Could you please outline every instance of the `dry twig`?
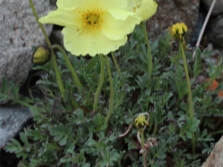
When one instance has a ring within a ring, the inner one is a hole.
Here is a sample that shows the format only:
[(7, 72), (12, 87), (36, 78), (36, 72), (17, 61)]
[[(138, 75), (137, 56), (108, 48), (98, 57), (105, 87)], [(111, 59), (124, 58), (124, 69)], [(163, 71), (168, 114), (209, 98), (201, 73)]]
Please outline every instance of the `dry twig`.
[(211, 14), (213, 10), (214, 6), (216, 2), (216, 0), (213, 0), (211, 6), (205, 19), (205, 21), (200, 32), (199, 37), (197, 41), (196, 46), (193, 53), (193, 56), (192, 56), (194, 60), (196, 53), (196, 51), (200, 44), (201, 40), (202, 37), (207, 24)]

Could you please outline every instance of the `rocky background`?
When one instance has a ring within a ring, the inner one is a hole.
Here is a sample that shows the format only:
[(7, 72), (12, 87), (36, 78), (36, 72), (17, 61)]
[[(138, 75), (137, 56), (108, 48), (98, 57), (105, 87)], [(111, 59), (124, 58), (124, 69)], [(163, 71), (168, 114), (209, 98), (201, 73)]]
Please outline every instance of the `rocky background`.
[[(27, 0), (0, 0), (0, 54), (0, 86), (2, 78), (5, 78), (13, 82), (21, 87), (25, 82), (33, 65), (32, 62), (32, 46), (45, 45), (44, 38), (37, 24), (30, 8)], [(184, 22), (188, 25), (190, 32), (188, 39), (193, 46), (195, 44), (201, 28), (208, 10), (213, 0), (156, 0), (159, 5), (157, 13), (147, 22), (148, 31), (150, 32), (150, 38), (153, 39), (160, 35), (165, 31), (173, 24), (177, 22)], [(0, 106), (0, 148), (1, 152), (0, 157), (0, 166), (6, 167), (8, 166), (13, 167), (12, 162), (17, 162), (11, 160), (13, 155), (5, 154), (3, 149), (2, 149), (9, 139), (17, 134), (22, 128), (27, 121), (31, 118), (28, 109), (18, 106), (12, 106), (8, 103)], [(204, 35), (202, 44), (205, 48), (209, 43), (223, 55), (223, 0), (217, 0), (216, 4), (209, 21)], [(45, 15), (51, 10), (55, 8), (56, 0), (36, 0), (34, 3), (39, 16)], [(211, 166), (212, 162), (219, 162), (219, 164), (223, 164), (221, 157), (223, 157), (223, 151), (222, 147), (223, 137), (221, 139), (206, 162), (202, 167)], [(47, 32), (53, 42), (63, 45), (63, 37), (61, 33), (61, 29), (55, 26), (49, 25), (45, 27)]]

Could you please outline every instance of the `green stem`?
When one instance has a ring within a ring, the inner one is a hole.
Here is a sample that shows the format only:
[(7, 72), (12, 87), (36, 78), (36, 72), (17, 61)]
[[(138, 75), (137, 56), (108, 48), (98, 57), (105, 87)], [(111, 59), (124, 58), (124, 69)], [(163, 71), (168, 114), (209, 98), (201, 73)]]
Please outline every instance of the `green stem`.
[[(140, 130), (141, 146), (141, 148), (144, 149), (144, 130)], [(143, 155), (143, 167), (147, 167), (146, 153), (144, 150)]]
[(62, 54), (69, 69), (72, 75), (73, 79), (74, 82), (79, 90), (79, 92), (82, 88), (83, 90), (83, 87), (79, 79), (78, 78), (78, 77), (68, 57), (65, 52), (62, 48), (61, 46), (57, 45), (52, 45), (52, 47), (50, 48), (54, 49), (58, 49), (61, 53)]
[(153, 135), (156, 135), (158, 126), (158, 124), (156, 120), (154, 122), (155, 125), (154, 126)]
[(184, 54), (183, 42), (180, 42), (180, 48), (183, 60), (184, 68), (186, 76), (187, 87), (188, 95), (189, 109), (189, 113), (191, 120), (193, 117), (193, 106), (192, 95), (191, 86), (188, 70), (187, 63), (185, 53)]
[(140, 130), (140, 134), (141, 142), (141, 147), (144, 148), (144, 130), (142, 130), (144, 129)]
[(99, 55), (100, 59), (101, 71), (99, 83), (95, 94), (93, 107), (93, 111), (96, 111), (97, 109), (98, 99), (101, 92), (102, 87), (104, 82), (104, 74), (105, 76), (104, 67), (104, 59), (103, 55)]
[(209, 135), (215, 135), (221, 133), (222, 135), (223, 131), (223, 130), (220, 130), (218, 131), (213, 132), (207, 134)]
[(153, 59), (151, 51), (150, 44), (148, 38), (147, 30), (146, 26), (146, 22), (144, 22), (140, 25), (142, 25), (142, 27), (146, 41), (147, 49), (147, 53), (148, 59), (147, 57), (148, 63), (148, 73), (151, 79), (152, 74), (153, 64), (153, 62), (152, 64)]
[(33, 106), (21, 100), (14, 100), (16, 99), (12, 100), (16, 103), (17, 103), (23, 106), (27, 107), (31, 108), (29, 107)]
[(39, 19), (38, 15), (36, 11), (33, 3), (32, 0), (29, 0), (30, 6), (34, 15), (35, 18), (40, 28), (41, 29), (47, 43), (50, 48), (51, 44), (51, 43), (45, 30), (43, 26), (39, 21)]
[(108, 124), (109, 119), (113, 112), (113, 104), (114, 94), (113, 81), (110, 67), (108, 58), (106, 55), (106, 64), (109, 78), (110, 88), (110, 96), (109, 105), (109, 109), (107, 115), (105, 119), (105, 124)]
[(56, 77), (59, 88), (63, 99), (65, 99), (64, 88), (61, 78), (59, 70), (57, 63), (55, 54), (54, 54), (53, 50), (51, 50), (52, 54), (52, 61)]
[[(180, 41), (180, 46), (181, 54), (183, 59), (184, 69), (186, 76), (187, 87), (188, 95), (189, 111), (190, 119), (193, 119), (193, 104), (192, 95), (191, 86), (188, 70), (186, 57), (185, 55), (183, 45), (184, 42), (182, 41)], [(195, 153), (195, 137), (193, 132), (192, 137), (192, 152), (194, 156)]]
[(115, 57), (114, 52), (111, 52), (112, 58), (116, 68), (119, 74), (121, 74), (121, 71)]
[(51, 47), (51, 43), (47, 34), (43, 26), (39, 21), (39, 19), (38, 15), (36, 11), (33, 3), (32, 0), (29, 0), (29, 3), (35, 18), (44, 36), (46, 41), (49, 48), (51, 48), (52, 57), (52, 61), (55, 72), (56, 77), (59, 88), (63, 99), (65, 98), (64, 91), (63, 82), (62, 84), (61, 76), (60, 76), (58, 67), (55, 54), (54, 53), (52, 48)]

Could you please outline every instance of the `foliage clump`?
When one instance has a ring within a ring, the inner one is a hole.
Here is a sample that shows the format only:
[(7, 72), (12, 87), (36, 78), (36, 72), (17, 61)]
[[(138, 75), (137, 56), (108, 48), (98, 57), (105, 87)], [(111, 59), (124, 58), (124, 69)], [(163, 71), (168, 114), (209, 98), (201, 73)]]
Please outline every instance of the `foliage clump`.
[[(33, 70), (43, 70), (47, 72), (37, 83), (35, 88), (30, 89), (30, 91), (41, 90), (43, 97), (31, 100), (27, 98), (18, 96), (18, 89), (3, 84), (1, 95), (1, 100), (11, 99), (16, 102), (22, 102), (30, 108), (35, 124), (31, 127), (27, 127), (24, 131), (20, 133), (20, 142), (14, 139), (4, 148), (9, 152), (16, 153), (17, 157), (21, 158), (20, 165), (32, 167), (57, 166), (107, 166), (141, 166), (143, 159), (139, 151), (142, 148), (137, 140), (137, 129), (133, 126), (131, 131), (122, 138), (117, 138), (120, 134), (124, 133), (137, 115), (144, 112), (150, 114), (149, 124), (144, 131), (145, 140), (150, 137), (156, 138), (157, 142), (157, 146), (151, 148), (146, 158), (149, 166), (170, 166), (169, 164), (176, 166), (200, 166), (212, 149), (215, 141), (216, 134), (220, 133), (222, 118), (222, 98), (217, 96), (218, 92), (222, 87), (217, 87), (216, 90), (210, 91), (207, 88), (208, 82), (197, 82), (200, 76), (208, 77), (212, 79), (221, 75), (222, 63), (213, 64), (212, 58), (208, 50), (198, 51), (196, 59), (192, 60), (190, 52), (186, 52), (191, 79), (194, 109), (194, 117), (192, 120), (187, 113), (188, 105), (186, 96), (187, 92), (187, 87), (179, 52), (172, 49), (169, 35), (165, 34), (161, 36), (156, 40), (151, 43), (152, 52), (154, 59), (152, 78), (147, 74), (146, 48), (138, 26), (130, 37), (128, 43), (117, 52), (116, 56), (122, 72), (118, 73), (111, 60), (110, 61), (115, 93), (113, 106), (114, 112), (108, 124), (104, 123), (108, 106), (109, 89), (108, 76), (105, 76), (105, 80), (102, 91), (99, 98), (97, 111), (92, 111), (93, 103), (93, 98), (99, 78), (100, 68), (99, 58), (95, 57), (90, 59), (83, 58), (79, 58), (69, 55), (70, 60), (85, 88), (82, 92), (78, 92), (70, 77), (69, 71), (64, 59), (61, 54), (57, 51), (60, 73), (64, 79), (65, 95), (65, 99), (60, 98), (60, 92), (56, 82), (56, 77), (52, 69), (52, 65), (50, 62), (42, 66), (35, 66)], [(195, 141), (195, 155), (191, 154), (191, 140), (194, 134)]]
[[(113, 1), (108, 4), (103, 0), (95, 4), (89, 0), (82, 1), (57, 0), (58, 9), (41, 19), (41, 23), (53, 23), (65, 26), (64, 30), (65, 48), (73, 54), (86, 56), (78, 58), (74, 55), (68, 54), (58, 45), (52, 45), (42, 25), (38, 22), (47, 42), (49, 50), (47, 53), (41, 49), (36, 49), (33, 60), (36, 65), (32, 69), (43, 74), (33, 87), (29, 87), (29, 97), (22, 97), (19, 93), (19, 88), (5, 80), (2, 83), (0, 94), (0, 101), (10, 100), (28, 107), (33, 117), (34, 124), (19, 134), (20, 140), (12, 139), (5, 148), (8, 152), (15, 153), (20, 160), (19, 166), (28, 167), (73, 167), (78, 166), (85, 167), (96, 166), (94, 167), (106, 166), (123, 167), (127, 166), (136, 167), (140, 166), (167, 167), (178, 166), (183, 167), (200, 166), (212, 149), (217, 138), (216, 134), (222, 133), (222, 92), (223, 88), (222, 84), (222, 58), (218, 58), (218, 62), (212, 60), (217, 59), (206, 49), (202, 51), (198, 49), (194, 60), (191, 53), (187, 47), (184, 38), (188, 30), (184, 23), (179, 23), (172, 26), (169, 33), (164, 33), (150, 44), (146, 28), (146, 20), (156, 12), (157, 4), (154, 0), (130, 1)], [(28, 0), (32, 9), (37, 21), (39, 21), (32, 0)], [(148, 13), (146, 5), (153, 5)], [(123, 28), (123, 23), (132, 23)], [(127, 38), (127, 34), (131, 33), (135, 26), (134, 32)], [(87, 53), (94, 57), (86, 57)], [(34, 92), (38, 92), (39, 96), (35, 96)], [(84, 42), (88, 42), (86, 48)], [(121, 32), (118, 27), (122, 26)], [(46, 62), (50, 58), (51, 62)]]

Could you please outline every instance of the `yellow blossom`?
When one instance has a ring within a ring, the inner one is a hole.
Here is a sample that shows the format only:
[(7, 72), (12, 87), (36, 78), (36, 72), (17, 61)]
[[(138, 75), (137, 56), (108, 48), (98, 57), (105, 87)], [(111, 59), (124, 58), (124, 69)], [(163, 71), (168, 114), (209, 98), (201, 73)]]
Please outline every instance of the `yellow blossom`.
[(156, 2), (153, 0), (128, 0), (128, 10), (129, 10), (133, 12), (139, 17), (141, 21), (144, 21), (148, 19), (156, 13), (157, 7), (158, 6)]
[(176, 39), (181, 40), (183, 39), (185, 35), (188, 31), (188, 29), (186, 25), (184, 24), (186, 23), (177, 23), (173, 25), (172, 26), (170, 29), (171, 36)]
[(141, 128), (148, 125), (148, 121), (146, 119), (146, 115), (142, 114), (139, 115), (139, 116), (135, 118), (135, 124), (136, 128)]
[(127, 6), (127, 1), (121, 0), (57, 0), (57, 5), (58, 9), (49, 13), (47, 16), (40, 18), (40, 23), (47, 23), (56, 24), (65, 27), (62, 31), (64, 38), (64, 45), (66, 49), (75, 55), (87, 55), (94, 56), (97, 54), (108, 54), (109, 52), (117, 50), (121, 46), (125, 44), (127, 40), (127, 34), (131, 33), (134, 29), (135, 25), (140, 23), (140, 20), (136, 17), (134, 13), (126, 10)]

